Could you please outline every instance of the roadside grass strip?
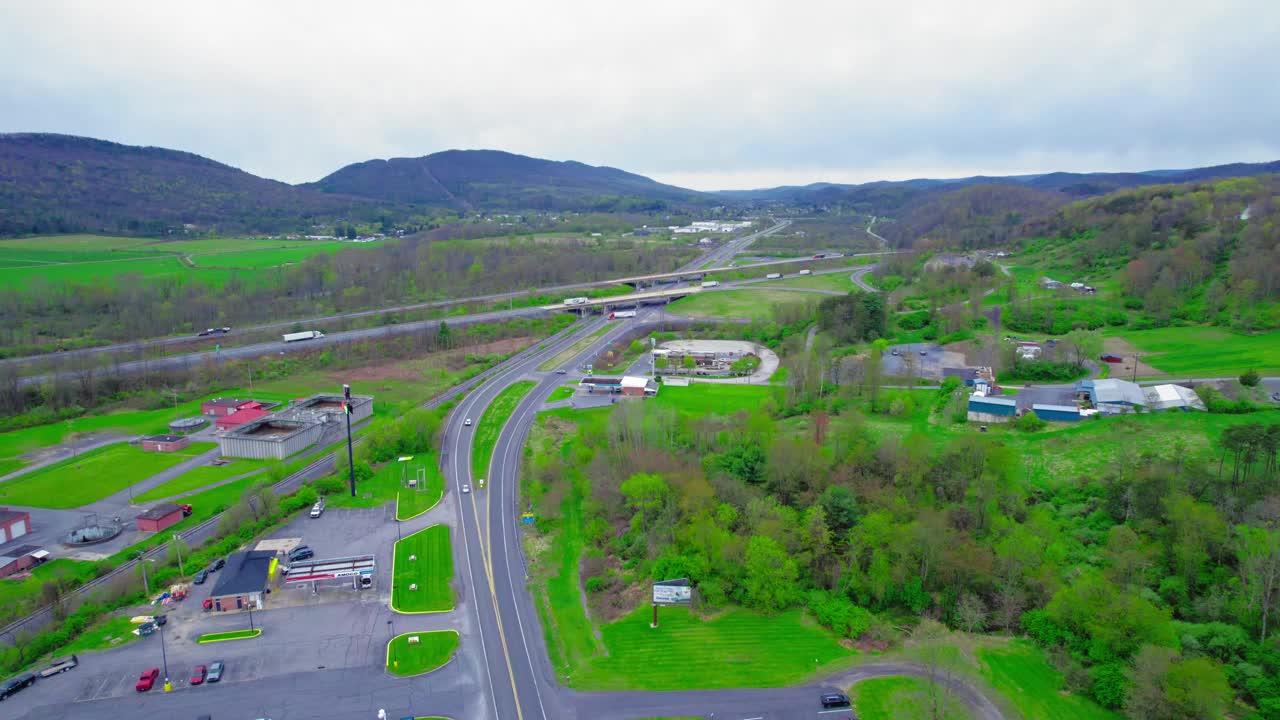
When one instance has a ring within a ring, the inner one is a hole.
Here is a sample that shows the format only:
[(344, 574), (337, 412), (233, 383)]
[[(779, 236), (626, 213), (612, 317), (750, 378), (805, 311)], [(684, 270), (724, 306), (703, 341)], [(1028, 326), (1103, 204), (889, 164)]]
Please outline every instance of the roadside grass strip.
[(394, 550), (391, 608), (398, 613), (415, 614), (446, 612), (454, 609), (454, 599), (451, 584), (453, 576), (453, 564), (450, 542), (450, 527), (443, 525), (432, 525), (397, 542)]
[(397, 635), (388, 642), (386, 657), (386, 667), (387, 671), (400, 677), (410, 677), (425, 674), (440, 668), (452, 659), (459, 644), (459, 633), (453, 630), (412, 632)]
[(475, 425), (475, 434), (473, 440), (473, 476), (478, 486), (481, 479), (487, 477), (490, 462), (499, 434), (521, 399), (537, 384), (532, 381), (522, 381), (513, 384), (501, 392), (485, 410), (482, 416)]
[(244, 630), (205, 634), (200, 636), (197, 640), (197, 644), (204, 644), (229, 641), (255, 638), (262, 634), (262, 629), (255, 629), (251, 630)]
[(905, 676), (867, 679), (854, 685), (849, 693), (860, 720), (914, 720), (931, 716), (935, 701), (942, 716), (954, 720), (973, 720), (973, 716), (965, 705), (952, 695), (943, 699), (947, 691), (925, 679), (914, 677)]
[(1049, 664), (1044, 651), (1024, 640), (1015, 640), (1002, 647), (980, 648), (975, 652), (980, 664), (980, 674), (997, 692), (1027, 718), (1051, 718), (1055, 720), (1121, 720), (1122, 715), (1099, 706), (1090, 699), (1067, 691), (1064, 677)]

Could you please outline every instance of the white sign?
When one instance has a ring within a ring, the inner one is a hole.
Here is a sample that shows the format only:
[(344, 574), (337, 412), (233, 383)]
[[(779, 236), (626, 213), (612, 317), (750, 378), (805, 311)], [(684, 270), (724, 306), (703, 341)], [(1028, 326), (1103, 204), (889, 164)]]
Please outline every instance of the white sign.
[(692, 588), (688, 586), (675, 586), (659, 585), (655, 584), (653, 587), (653, 603), (658, 604), (689, 604), (691, 601), (691, 592)]

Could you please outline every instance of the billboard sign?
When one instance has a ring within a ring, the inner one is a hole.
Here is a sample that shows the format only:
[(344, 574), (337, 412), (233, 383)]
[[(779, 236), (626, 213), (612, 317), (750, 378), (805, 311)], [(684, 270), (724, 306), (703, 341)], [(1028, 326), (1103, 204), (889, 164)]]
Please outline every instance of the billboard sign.
[(691, 595), (692, 589), (687, 578), (653, 583), (653, 604), (686, 605), (691, 604)]

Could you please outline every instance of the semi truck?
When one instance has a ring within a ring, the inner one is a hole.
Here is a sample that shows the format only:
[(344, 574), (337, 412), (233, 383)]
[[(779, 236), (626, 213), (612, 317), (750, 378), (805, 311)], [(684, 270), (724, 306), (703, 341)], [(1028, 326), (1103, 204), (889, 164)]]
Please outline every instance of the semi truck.
[(564, 300), (563, 304), (567, 306), (571, 306), (580, 305), (586, 304), (590, 299), (586, 297), (574, 297), (572, 298), (568, 298)]
[(720, 285), (719, 281), (710, 280), (712, 281), (705, 281), (701, 283), (701, 287), (708, 288), (716, 287)]
[(288, 343), (322, 338), (326, 336), (321, 331), (304, 331), (302, 332), (283, 334), (282, 341)]
[(799, 271), (798, 275), (805, 276), (811, 275), (812, 274), (812, 270), (808, 269), (804, 269)]
[(634, 310), (624, 310), (622, 311), (617, 311), (610, 313), (609, 318), (610, 319), (635, 318), (638, 312)]
[(766, 274), (766, 279), (779, 279), (782, 277), (782, 273), (776, 272)]

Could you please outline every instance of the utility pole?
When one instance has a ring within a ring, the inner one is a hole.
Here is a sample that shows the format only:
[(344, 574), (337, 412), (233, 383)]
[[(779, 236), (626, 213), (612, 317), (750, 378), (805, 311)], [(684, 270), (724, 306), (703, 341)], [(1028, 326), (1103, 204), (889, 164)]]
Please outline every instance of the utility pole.
[(149, 601), (150, 592), (149, 587), (149, 582), (146, 569), (146, 563), (151, 560), (143, 557), (139, 557), (138, 563), (141, 568), (144, 582), (144, 591)]
[(179, 536), (175, 533), (172, 537), (180, 568), (180, 575), (185, 575), (181, 553), (181, 547), (179, 543)]
[(349, 461), (349, 472), (350, 494), (352, 498), (356, 497), (356, 483), (354, 469), (353, 451), (351, 429), (351, 394), (349, 384), (343, 384), (344, 406), (344, 413), (346, 420), (347, 441)]
[(164, 692), (168, 693), (173, 689), (169, 678), (169, 674), (167, 670), (167, 657), (164, 640), (164, 625), (160, 625), (160, 633), (162, 652), (162, 663), (164, 678)]

